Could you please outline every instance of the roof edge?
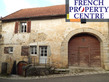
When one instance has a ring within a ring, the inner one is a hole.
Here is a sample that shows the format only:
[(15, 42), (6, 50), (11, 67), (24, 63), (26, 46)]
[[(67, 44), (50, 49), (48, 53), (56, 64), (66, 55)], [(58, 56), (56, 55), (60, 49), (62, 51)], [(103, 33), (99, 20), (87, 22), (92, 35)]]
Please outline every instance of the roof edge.
[(33, 20), (37, 20), (48, 19), (53, 19), (51, 18), (55, 19), (60, 18), (65, 18), (66, 16), (66, 14), (61, 14), (59, 15), (54, 15), (42, 16), (30, 17), (19, 18), (7, 19), (0, 19), (3, 21), (1, 22), (10, 21), (23, 20), (31, 20), (29, 19)]

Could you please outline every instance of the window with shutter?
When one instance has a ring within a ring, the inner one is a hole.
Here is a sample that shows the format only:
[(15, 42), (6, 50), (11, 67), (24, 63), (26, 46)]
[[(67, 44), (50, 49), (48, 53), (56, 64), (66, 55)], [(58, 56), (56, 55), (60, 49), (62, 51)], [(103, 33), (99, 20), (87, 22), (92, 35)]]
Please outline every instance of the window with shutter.
[(21, 56), (28, 56), (29, 54), (29, 46), (22, 46), (21, 52)]
[(13, 47), (4, 47), (4, 53), (7, 54), (12, 54), (13, 52)]
[(20, 22), (20, 25), (19, 22), (16, 22), (15, 25), (15, 34), (18, 33), (19, 30), (19, 33), (27, 33), (25, 32), (30, 33), (31, 31), (31, 21), (26, 21), (28, 22)]

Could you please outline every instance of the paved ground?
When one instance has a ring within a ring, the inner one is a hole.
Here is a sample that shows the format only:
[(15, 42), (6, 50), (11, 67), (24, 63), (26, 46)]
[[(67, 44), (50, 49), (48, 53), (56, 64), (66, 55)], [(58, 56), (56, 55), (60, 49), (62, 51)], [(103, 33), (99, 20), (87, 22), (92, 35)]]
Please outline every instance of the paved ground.
[(0, 81), (1, 82), (109, 82), (109, 73), (105, 73), (107, 74), (101, 74), (87, 75), (73, 76), (59, 77), (52, 78), (46, 79), (48, 78), (40, 79), (24, 79), (20, 80), (12, 79), (5, 79), (1, 78)]

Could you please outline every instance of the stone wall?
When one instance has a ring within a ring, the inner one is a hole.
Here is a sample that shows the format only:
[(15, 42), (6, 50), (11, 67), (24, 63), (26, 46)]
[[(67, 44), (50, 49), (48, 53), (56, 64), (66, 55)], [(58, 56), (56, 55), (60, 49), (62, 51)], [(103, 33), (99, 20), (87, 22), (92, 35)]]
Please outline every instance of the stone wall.
[[(1, 50), (2, 48), (1, 55), (2, 55), (0, 60), (3, 62), (8, 62), (9, 68), (11, 68), (12, 63), (15, 59), (16, 60), (18, 64), (19, 61), (28, 61), (28, 57), (24, 56), (21, 56), (21, 47), (24, 46), (30, 46), (32, 45), (43, 46), (45, 45), (49, 47), (48, 50), (48, 63), (51, 64), (56, 67), (68, 67), (68, 42), (71, 37), (72, 36), (79, 33), (83, 33), (85, 32), (90, 33), (97, 37), (101, 42), (101, 52), (102, 62), (102, 66), (106, 68), (106, 66), (109, 62), (107, 61), (109, 57), (108, 50), (108, 23), (106, 22), (88, 22), (84, 24), (82, 24), (79, 22), (66, 22), (64, 17), (59, 19), (55, 19), (39, 20), (32, 20), (31, 23), (31, 33), (19, 33), (15, 34), (14, 32), (15, 22), (11, 22), (5, 23), (5, 21), (2, 25), (2, 34), (4, 42), (2, 45)], [(14, 51), (13, 54), (4, 54), (4, 47), (8, 47), (10, 46), (14, 47)], [(39, 62), (39, 51), (38, 49), (38, 53), (36, 56), (32, 56), (31, 55), (32, 59), (33, 64), (35, 59), (35, 64), (38, 64)], [(10, 70), (7, 71), (10, 72)], [(108, 70), (108, 65), (107, 68)]]
[(1, 45), (3, 41), (2, 38), (2, 23), (0, 18), (0, 73), (1, 71), (1, 65), (2, 59), (1, 61), (2, 52), (1, 54), (2, 50), (2, 45)]

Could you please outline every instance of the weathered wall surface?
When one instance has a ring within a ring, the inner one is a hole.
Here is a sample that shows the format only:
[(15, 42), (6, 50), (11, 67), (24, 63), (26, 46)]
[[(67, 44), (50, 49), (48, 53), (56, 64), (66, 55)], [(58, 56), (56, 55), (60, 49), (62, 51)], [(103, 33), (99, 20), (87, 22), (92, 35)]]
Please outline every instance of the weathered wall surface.
[[(0, 19), (0, 44), (3, 42), (2, 38), (3, 40), (2, 35), (2, 23)], [(2, 50), (2, 45), (0, 45), (0, 71), (1, 73), (1, 65), (2, 59), (1, 61), (2, 52), (1, 54)]]
[[(87, 28), (95, 30), (101, 33), (106, 39), (107, 41), (108, 37), (108, 23), (104, 22), (89, 22), (85, 24), (81, 24), (80, 22), (65, 22), (65, 18), (60, 18), (62, 19), (58, 19), (42, 20), (32, 20), (31, 23), (31, 33), (20, 33), (14, 34), (15, 24), (15, 22), (3, 23), (2, 26), (2, 34), (4, 41), (4, 42), (1, 49), (2, 49), (2, 54), (0, 58), (0, 61), (5, 62), (5, 61), (9, 63), (9, 66), (12, 65), (12, 61), (17, 60), (17, 62), (23, 60), (28, 61), (26, 57), (21, 56), (21, 46), (28, 45), (35, 45), (39, 46), (41, 45), (45, 45), (49, 46), (49, 50), (48, 57), (49, 58), (48, 62), (53, 63), (51, 64), (60, 67), (66, 67), (68, 64), (67, 60), (66, 62), (67, 56), (64, 57), (64, 60), (61, 53), (61, 49), (62, 43), (70, 32), (77, 29), (83, 29), (81, 28), (87, 29)], [(10, 46), (14, 47), (14, 51), (13, 54), (4, 54), (4, 47), (8, 47)], [(36, 61), (38, 64), (39, 60), (39, 52), (36, 56), (33, 56), (32, 59), (34, 62), (34, 57), (36, 58)], [(10, 71), (9, 69), (8, 72)]]

